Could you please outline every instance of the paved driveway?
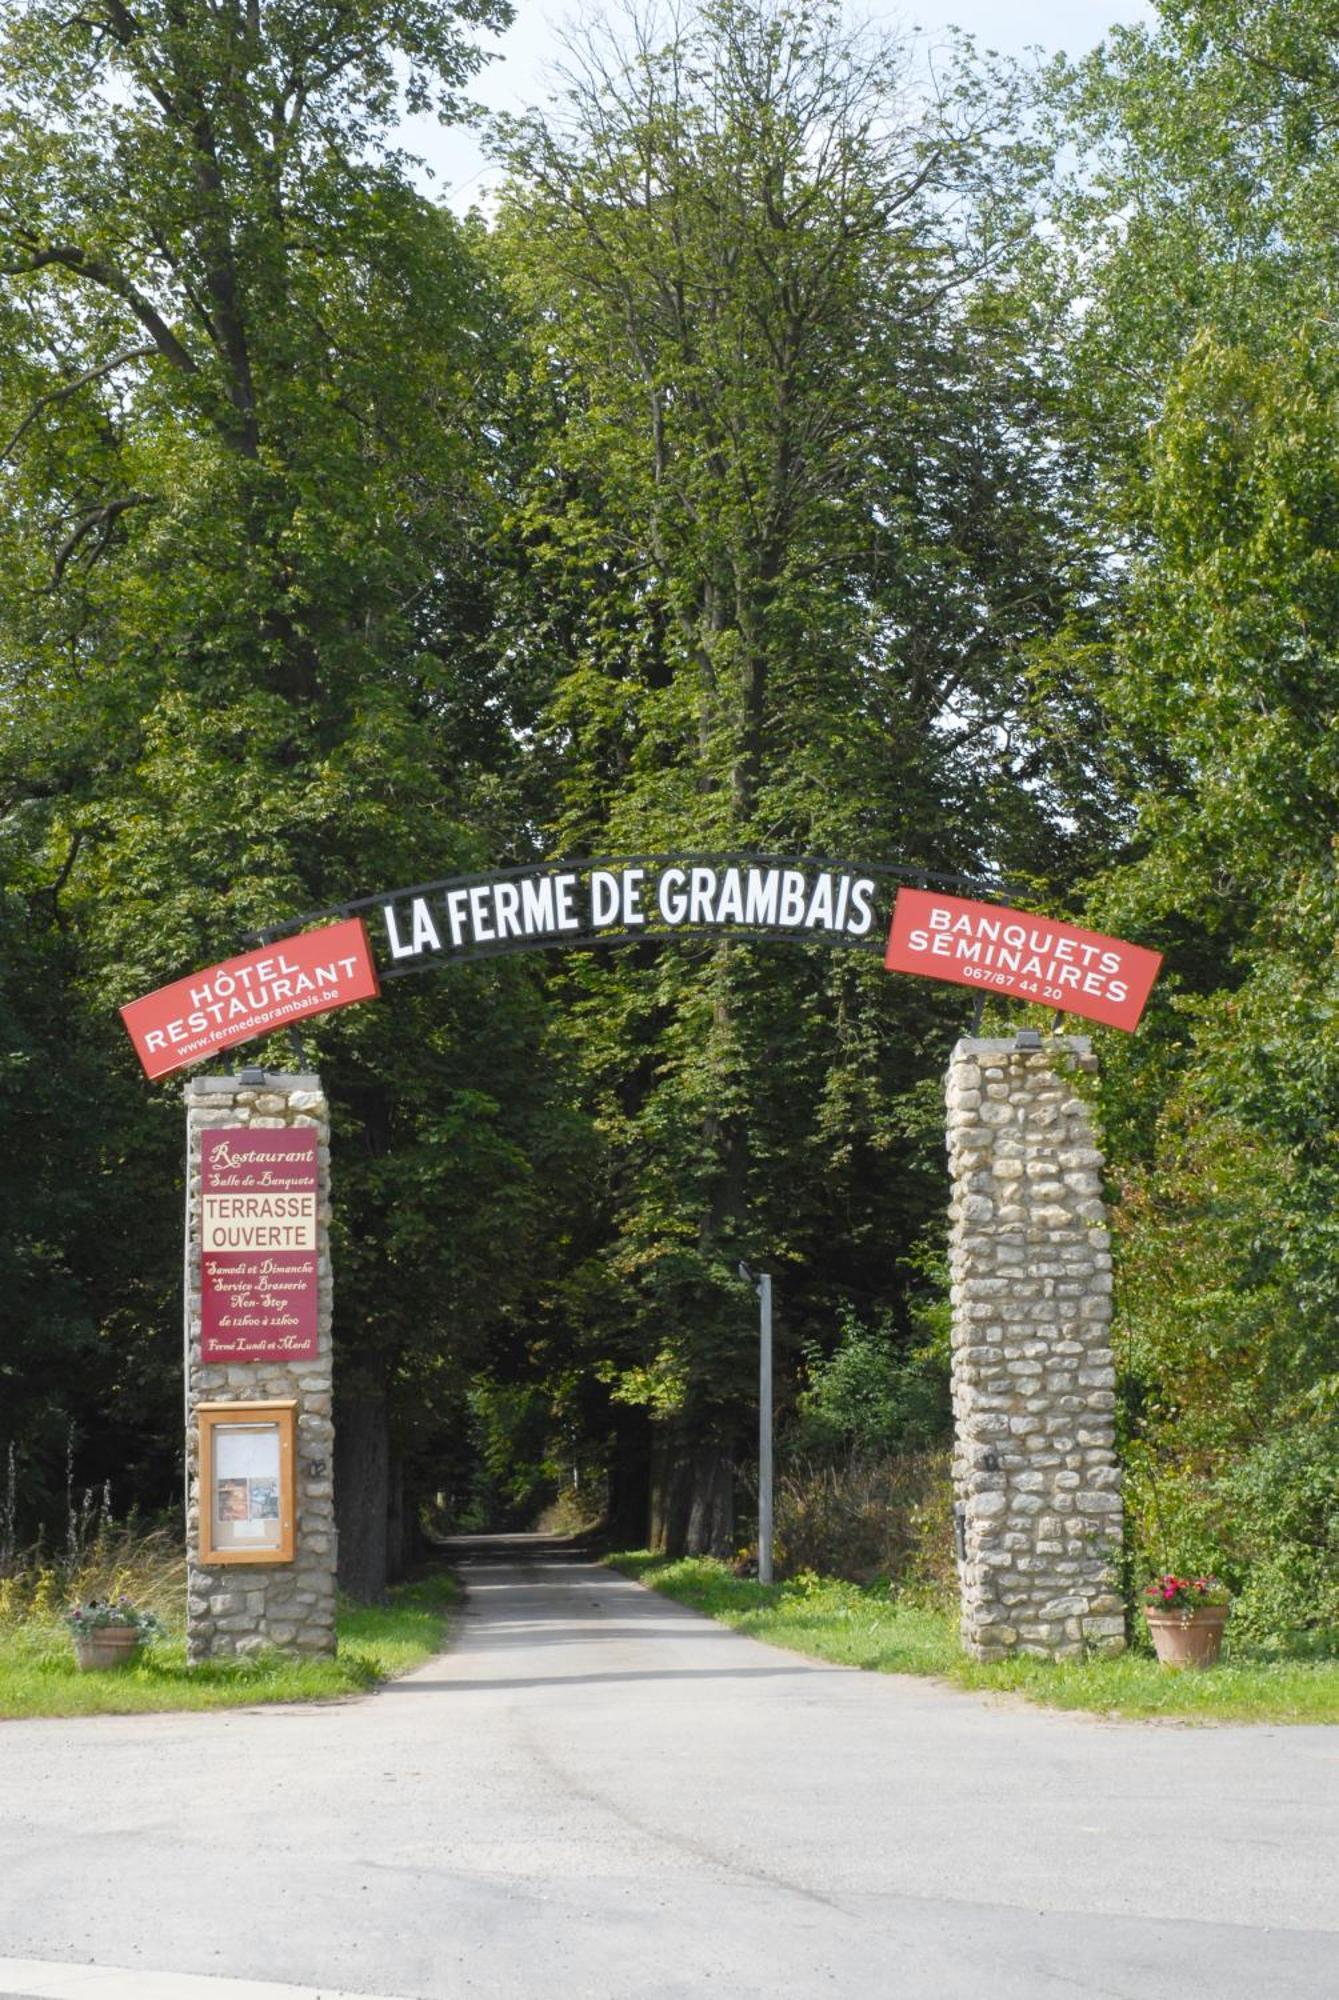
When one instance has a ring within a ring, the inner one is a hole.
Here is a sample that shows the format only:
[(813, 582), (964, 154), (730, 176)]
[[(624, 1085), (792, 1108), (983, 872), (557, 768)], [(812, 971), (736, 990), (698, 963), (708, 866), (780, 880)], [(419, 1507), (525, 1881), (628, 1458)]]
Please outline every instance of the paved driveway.
[[(1086, 1994), (1148, 2000), (1335, 2000), (1339, 1986), (1339, 1729), (1149, 1727), (1007, 1706), (919, 1681), (814, 1665), (738, 1637), (546, 1543), (477, 1544), (467, 1561), (468, 1604), (452, 1651), (368, 1700), (333, 1707), (0, 1724), (0, 1992), (132, 2000), (207, 2000), (253, 1989), (195, 1984), (186, 1974), (413, 2000), (614, 2000), (614, 1996), (901, 1996), (915, 2000), (1071, 2000)], [(131, 1981), (81, 1984), (73, 1965), (132, 1969)]]

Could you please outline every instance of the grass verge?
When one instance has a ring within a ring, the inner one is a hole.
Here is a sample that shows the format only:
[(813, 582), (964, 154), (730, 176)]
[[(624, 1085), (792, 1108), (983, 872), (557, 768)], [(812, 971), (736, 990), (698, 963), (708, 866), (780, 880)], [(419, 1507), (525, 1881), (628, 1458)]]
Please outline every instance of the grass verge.
[(87, 1673), (76, 1670), (69, 1634), (58, 1617), (31, 1617), (0, 1623), (0, 1718), (211, 1709), (245, 1705), (328, 1700), (362, 1693), (424, 1662), (442, 1647), (448, 1613), (460, 1594), (454, 1579), (440, 1573), (394, 1588), (384, 1606), (342, 1606), (337, 1617), (338, 1651), (334, 1659), (301, 1661), (276, 1653), (186, 1667), (184, 1634), (176, 1628), (125, 1667)]
[(957, 1642), (955, 1620), (945, 1613), (895, 1599), (886, 1591), (807, 1575), (772, 1586), (738, 1578), (722, 1563), (704, 1558), (669, 1559), (627, 1551), (607, 1558), (619, 1570), (751, 1637), (816, 1658), (873, 1671), (936, 1675), (968, 1690), (1016, 1694), (1046, 1706), (1133, 1718), (1165, 1718), (1188, 1722), (1339, 1723), (1339, 1658), (1278, 1658), (1227, 1649), (1222, 1663), (1212, 1669), (1172, 1673), (1136, 1651), (1117, 1658), (1054, 1663), (1024, 1656), (989, 1666), (967, 1660)]

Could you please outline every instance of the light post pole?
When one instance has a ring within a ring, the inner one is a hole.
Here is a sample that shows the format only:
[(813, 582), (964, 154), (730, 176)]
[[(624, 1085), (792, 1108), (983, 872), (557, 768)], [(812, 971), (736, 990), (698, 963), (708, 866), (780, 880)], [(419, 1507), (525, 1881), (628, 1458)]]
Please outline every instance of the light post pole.
[(772, 1279), (770, 1273), (754, 1274), (742, 1260), (738, 1267), (740, 1277), (755, 1287), (760, 1303), (758, 1547), (758, 1579), (769, 1585), (773, 1579), (773, 1369), (772, 1338)]

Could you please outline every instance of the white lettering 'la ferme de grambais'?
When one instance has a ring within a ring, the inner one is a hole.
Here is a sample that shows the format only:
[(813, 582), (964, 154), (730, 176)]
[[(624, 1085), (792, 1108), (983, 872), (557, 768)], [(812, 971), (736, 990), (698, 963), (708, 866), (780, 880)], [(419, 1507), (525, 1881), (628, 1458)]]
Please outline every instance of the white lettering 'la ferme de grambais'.
[(529, 875), (448, 888), (382, 907), (391, 961), (494, 945), (535, 943), (612, 933), (711, 928), (840, 934), (856, 940), (873, 932), (875, 880), (838, 870), (678, 864), (670, 866), (535, 872)]

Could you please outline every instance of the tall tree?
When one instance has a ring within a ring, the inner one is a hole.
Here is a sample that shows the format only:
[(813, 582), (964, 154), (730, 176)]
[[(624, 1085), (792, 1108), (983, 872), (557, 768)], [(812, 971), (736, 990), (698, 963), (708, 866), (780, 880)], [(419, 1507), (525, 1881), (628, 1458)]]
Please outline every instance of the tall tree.
[(1133, 1522), (1146, 1561), (1217, 1563), (1244, 1589), (1241, 1617), (1259, 1633), (1333, 1618), (1334, 1416), (1339, 1367), (1339, 1269), (1331, 1222), (1336, 1175), (1335, 872), (1339, 486), (1339, 352), (1332, 315), (1339, 265), (1333, 219), (1339, 196), (1339, 63), (1332, 9), (1308, 1), (1196, 0), (1161, 7), (1154, 27), (1120, 32), (1104, 52), (1056, 80), (1087, 168), (1065, 214), (1081, 303), (1070, 345), (1077, 424), (1094, 459), (1097, 520), (1119, 554), (1118, 585), (1094, 642), (1073, 653), (1068, 667), (1102, 709), (1132, 816), (1127, 855), (1091, 886), (1092, 911), (1167, 947), (1168, 973), (1147, 1034), (1107, 1063), (1108, 1116), (1126, 1191), (1121, 1325), (1130, 1370)]
[[(1051, 468), (1032, 444), (1046, 392), (1029, 360), (1026, 190), (1038, 160), (1019, 133), (1020, 89), (1010, 78), (961, 68), (939, 96), (918, 100), (899, 51), (847, 35), (834, 7), (719, 0), (662, 33), (653, 16), (629, 15), (625, 40), (582, 39), (555, 114), (510, 128), (513, 182), (498, 225), (500, 268), (534, 329), (526, 401), (538, 436), (533, 470), (515, 521), (543, 615), (530, 636), (554, 661), (549, 740), (563, 752), (553, 846), (590, 852), (734, 847), (889, 858), (981, 872), (1064, 843), (1041, 788), (1022, 785), (1006, 740), (1022, 720), (1021, 644), (1052, 626), (1067, 589)], [(573, 1033), (608, 1150), (606, 1235), (576, 1280), (584, 1319), (599, 1329), (614, 1398), (653, 1410), (678, 1487), (659, 1507), (668, 1541), (727, 1536), (720, 1460), (736, 1441), (752, 1368), (752, 1317), (733, 1273), (740, 1253), (771, 1256), (796, 1277), (801, 1317), (841, 1290), (884, 1283), (890, 1233), (908, 1245), (940, 1194), (926, 1167), (917, 1091), (953, 1013), (848, 961), (728, 949), (584, 967), (572, 975)]]
[[(491, 386), (505, 366), (505, 321), (478, 252), (480, 226), (457, 223), (422, 199), (391, 139), (400, 105), (451, 112), (481, 59), (469, 31), (507, 18), (490, 0), (212, 6), (200, 0), (94, 0), (82, 9), (22, 0), (6, 8), (0, 51), (0, 439), (4, 501), (0, 657), (5, 689), (0, 788), (5, 879), (35, 913), (56, 911), (71, 1021), (111, 1020), (116, 1003), (239, 946), (248, 930), (356, 893), (484, 858), (519, 838), (514, 769), (523, 724), (490, 652)], [(543, 1027), (535, 982), (511, 969), (400, 1000), (397, 1007), (317, 1027), (309, 1043), (333, 1069), (345, 1252), (338, 1318), (343, 1436), (373, 1491), (389, 1484), (387, 1411), (397, 1402), (421, 1409), (439, 1355), (514, 1299), (537, 1209), (531, 1121), (547, 1117), (544, 1089), (498, 1085), (508, 1047), (522, 1075)], [(137, 1228), (93, 1270), (87, 1245), (59, 1244), (89, 1337), (114, 1347), (146, 1263), (165, 1278), (153, 1299), (151, 1345), (173, 1355), (171, 1268), (151, 1232)], [(179, 1135), (166, 1115), (149, 1156), (169, 1213)], [(140, 1147), (108, 1093), (99, 1159)], [(375, 1591), (385, 1574), (385, 1540), (372, 1533), (355, 1583)], [(71, 1139), (66, 1173), (86, 1186), (88, 1142)], [(94, 1068), (131, 1065), (98, 1028)], [(454, 1245), (423, 1222), (427, 1200), (454, 1220)], [(346, 1518), (357, 1520), (363, 1495), (345, 1481)]]

